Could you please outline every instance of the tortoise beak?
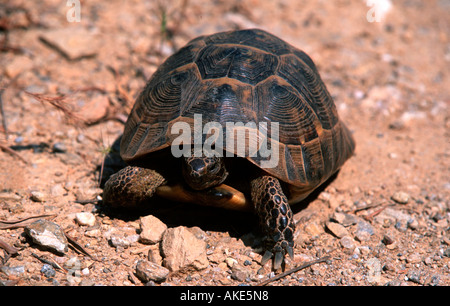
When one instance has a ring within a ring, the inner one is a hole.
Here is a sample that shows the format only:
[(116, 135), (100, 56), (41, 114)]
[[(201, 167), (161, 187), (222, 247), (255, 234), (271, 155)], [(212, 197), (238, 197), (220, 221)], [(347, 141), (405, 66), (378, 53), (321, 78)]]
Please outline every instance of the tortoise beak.
[(204, 163), (192, 161), (189, 165), (183, 165), (182, 172), (185, 181), (192, 189), (197, 190), (202, 190), (220, 185), (224, 182), (228, 175), (226, 169), (223, 164), (219, 165), (217, 164), (207, 165)]

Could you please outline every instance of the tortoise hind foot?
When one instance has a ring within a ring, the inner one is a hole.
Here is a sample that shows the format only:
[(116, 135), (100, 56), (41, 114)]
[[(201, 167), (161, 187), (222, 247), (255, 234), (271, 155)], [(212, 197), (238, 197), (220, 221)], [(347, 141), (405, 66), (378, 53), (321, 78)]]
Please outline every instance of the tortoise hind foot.
[(263, 265), (273, 257), (273, 266), (274, 270), (279, 270), (283, 263), (287, 253), (293, 259), (293, 250), (294, 244), (293, 239), (293, 235), (295, 231), (295, 225), (293, 219), (293, 214), (288, 202), (287, 198), (283, 192), (280, 182), (275, 178), (271, 176), (262, 176), (251, 181), (251, 188), (252, 200), (259, 218), (262, 229), (265, 235), (265, 252), (261, 262)]
[(158, 187), (165, 183), (165, 180), (163, 176), (154, 170), (132, 166), (127, 166), (118, 172), (112, 175), (105, 184), (103, 192), (103, 202), (114, 207), (138, 207), (139, 205), (152, 197)]

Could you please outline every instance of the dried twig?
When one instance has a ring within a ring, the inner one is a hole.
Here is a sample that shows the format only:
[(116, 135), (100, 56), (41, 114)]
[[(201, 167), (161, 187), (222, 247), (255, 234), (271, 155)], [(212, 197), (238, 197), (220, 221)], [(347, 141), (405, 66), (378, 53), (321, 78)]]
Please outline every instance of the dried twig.
[(44, 105), (49, 104), (55, 108), (63, 113), (66, 119), (76, 125), (82, 125), (86, 123), (84, 119), (77, 115), (73, 110), (73, 106), (65, 100), (68, 98), (64, 95), (53, 97), (47, 96), (43, 94), (33, 93), (26, 91), (24, 92), (31, 96)]
[(40, 261), (46, 264), (48, 264), (52, 266), (54, 268), (58, 270), (63, 270), (61, 271), (67, 272), (67, 270), (62, 267), (57, 263), (53, 260), (48, 260), (42, 257), (41, 257), (34, 253), (31, 253), (31, 255)]
[(19, 250), (0, 239), (0, 248), (4, 249), (9, 255), (13, 255), (17, 254)]
[(2, 100), (3, 93), (5, 89), (6, 88), (0, 88), (0, 114), (2, 118), (2, 125), (7, 139), (8, 137), (8, 133), (6, 121), (6, 117), (4, 112), (3, 103), (3, 98)]
[(33, 216), (18, 220), (10, 221), (4, 220), (0, 220), (0, 230), (3, 229), (12, 229), (24, 227), (30, 223), (32, 223), (34, 220), (31, 219), (50, 217), (57, 216), (53, 214), (42, 214), (44, 215), (39, 215)]
[(350, 211), (350, 213), (354, 213), (362, 211), (371, 209), (372, 208), (378, 207), (386, 204), (386, 201), (382, 201), (377, 203), (368, 204), (364, 206), (355, 208), (355, 209)]
[(272, 282), (280, 279), (286, 276), (304, 269), (318, 263), (325, 262), (329, 260), (331, 256), (326, 256), (317, 260), (308, 262), (302, 265), (298, 266), (283, 273), (279, 274), (274, 277), (268, 279), (257, 284), (257, 286), (264, 286)]
[(95, 260), (95, 258), (84, 248), (71, 236), (65, 231), (66, 232), (64, 232), (67, 239), (70, 244), (71, 247), (76, 251), (82, 254), (89, 256), (90, 258)]
[(2, 150), (16, 157), (22, 161), (23, 163), (28, 164), (30, 163), (25, 159), (18, 153), (6, 145), (5, 145), (2, 143), (0, 143), (0, 150)]

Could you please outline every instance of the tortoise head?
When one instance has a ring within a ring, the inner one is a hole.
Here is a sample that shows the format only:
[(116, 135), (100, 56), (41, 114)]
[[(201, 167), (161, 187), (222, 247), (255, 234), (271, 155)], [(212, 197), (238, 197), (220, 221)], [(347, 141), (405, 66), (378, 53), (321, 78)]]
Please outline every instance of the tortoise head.
[(184, 157), (182, 169), (183, 176), (185, 181), (192, 189), (197, 190), (202, 190), (219, 185), (225, 180), (228, 174), (226, 170), (225, 165), (223, 158), (219, 157)]

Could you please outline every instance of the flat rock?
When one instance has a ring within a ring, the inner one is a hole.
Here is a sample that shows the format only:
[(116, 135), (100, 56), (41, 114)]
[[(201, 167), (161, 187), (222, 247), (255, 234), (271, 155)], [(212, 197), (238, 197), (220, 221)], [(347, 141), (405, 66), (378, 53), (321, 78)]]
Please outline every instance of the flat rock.
[(66, 28), (62, 28), (46, 31), (40, 35), (40, 38), (44, 43), (57, 51), (66, 58), (70, 60), (76, 60), (97, 55), (98, 38), (95, 32), (90, 31), (82, 27), (68, 27)]
[(344, 226), (344, 227), (348, 227), (349, 226), (357, 223), (358, 219), (355, 215), (348, 214), (344, 213), (335, 212), (331, 218), (331, 219)]
[(140, 242), (146, 244), (153, 244), (157, 243), (161, 240), (163, 235), (167, 228), (166, 224), (164, 224), (161, 220), (154, 216), (148, 215), (140, 218), (140, 227), (141, 231), (139, 239)]
[(336, 237), (341, 238), (345, 236), (349, 235), (349, 234), (346, 228), (342, 225), (337, 223), (331, 222), (327, 222), (326, 227), (327, 225), (327, 229), (331, 231)]
[(340, 239), (340, 243), (343, 248), (348, 250), (352, 250), (356, 247), (356, 243), (355, 243), (354, 239), (349, 236), (345, 236)]
[(406, 204), (408, 203), (410, 198), (409, 194), (405, 192), (399, 191), (400, 192), (396, 192), (392, 195), (391, 199), (396, 202), (400, 204)]
[(130, 247), (131, 245), (139, 240), (139, 235), (136, 234), (132, 235), (125, 236), (123, 235), (113, 234), (112, 236), (111, 234), (110, 241), (111, 245), (117, 248), (119, 247), (126, 248)]
[(387, 221), (396, 222), (405, 222), (407, 223), (413, 221), (413, 217), (407, 213), (390, 207), (386, 207), (381, 213), (374, 217), (374, 221), (380, 224), (382, 224)]
[(20, 74), (21, 73), (30, 70), (33, 66), (33, 62), (28, 56), (22, 55), (24, 56), (21, 55), (14, 57), (12, 61), (8, 62), (5, 67), (5, 72), (10, 78), (14, 78)]
[(304, 229), (307, 234), (313, 236), (318, 236), (324, 232), (324, 230), (322, 226), (316, 222), (312, 221), (314, 222), (310, 222), (305, 225)]
[(161, 248), (164, 259), (162, 264), (171, 271), (180, 271), (201, 270), (206, 268), (209, 264), (206, 254), (206, 242), (198, 238), (185, 227), (182, 226), (174, 228), (170, 228), (165, 231), (161, 244)]
[(32, 201), (37, 202), (45, 202), (47, 198), (47, 195), (42, 192), (38, 191), (31, 191), (30, 198)]
[(55, 251), (59, 253), (66, 253), (68, 250), (68, 242), (66, 237), (63, 231), (59, 225), (50, 221), (44, 219), (40, 219), (28, 225), (25, 229), (26, 234), (30, 236), (36, 244), (37, 244)]
[(369, 241), (372, 235), (374, 235), (375, 231), (371, 224), (363, 220), (359, 220), (356, 227), (355, 236), (359, 241)]
[(166, 280), (168, 275), (170, 271), (168, 269), (157, 264), (146, 260), (139, 260), (136, 266), (136, 274), (139, 279), (145, 283), (149, 282), (150, 281), (158, 282), (162, 282)]
[(108, 115), (109, 100), (106, 95), (96, 95), (85, 102), (85, 103), (78, 113), (76, 114), (86, 122), (90, 124), (97, 122)]

